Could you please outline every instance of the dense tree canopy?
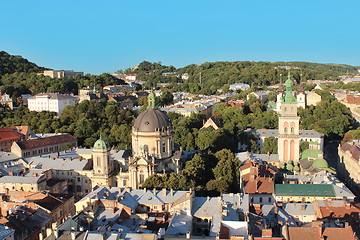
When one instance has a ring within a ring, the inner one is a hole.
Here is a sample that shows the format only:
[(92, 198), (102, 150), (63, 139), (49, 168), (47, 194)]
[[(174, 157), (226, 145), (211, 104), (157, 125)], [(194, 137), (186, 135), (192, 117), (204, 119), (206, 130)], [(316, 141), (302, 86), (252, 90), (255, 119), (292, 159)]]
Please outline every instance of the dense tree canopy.
[(298, 109), (298, 115), (301, 117), (300, 122), (300, 129), (313, 129), (322, 133), (330, 139), (342, 139), (346, 133), (352, 128), (354, 124), (354, 120), (351, 115), (350, 111), (347, 107), (336, 100), (329, 92), (325, 91), (317, 91), (322, 96), (322, 100), (318, 106), (314, 107), (313, 106), (305, 109), (301, 108)]

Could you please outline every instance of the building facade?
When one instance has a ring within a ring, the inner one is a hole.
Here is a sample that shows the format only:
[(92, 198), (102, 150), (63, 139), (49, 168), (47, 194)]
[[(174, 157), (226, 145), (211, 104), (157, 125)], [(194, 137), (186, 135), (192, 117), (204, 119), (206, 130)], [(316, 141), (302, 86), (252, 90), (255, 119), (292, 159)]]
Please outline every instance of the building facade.
[(44, 76), (48, 76), (52, 78), (72, 77), (76, 76), (78, 74), (82, 76), (84, 75), (84, 72), (76, 72), (72, 70), (46, 70), (42, 73)]
[(36, 95), (29, 98), (28, 101), (28, 107), (30, 111), (35, 111), (39, 112), (44, 111), (56, 112), (59, 116), (60, 115), (64, 108), (69, 105), (74, 106), (77, 101), (77, 98), (71, 95), (66, 94), (52, 93), (41, 93)]

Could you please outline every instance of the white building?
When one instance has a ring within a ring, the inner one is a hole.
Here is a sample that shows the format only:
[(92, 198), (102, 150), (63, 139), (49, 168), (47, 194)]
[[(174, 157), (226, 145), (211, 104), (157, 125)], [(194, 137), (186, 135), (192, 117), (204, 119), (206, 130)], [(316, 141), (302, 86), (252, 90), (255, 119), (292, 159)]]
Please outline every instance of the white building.
[(40, 93), (28, 99), (28, 107), (30, 111), (35, 111), (39, 112), (44, 111), (56, 112), (59, 116), (60, 115), (64, 108), (69, 105), (74, 106), (77, 101), (77, 98), (72, 95), (55, 93)]
[(245, 91), (250, 88), (250, 85), (248, 84), (240, 83), (236, 83), (234, 84), (233, 84), (229, 86), (229, 90), (234, 91), (238, 90)]
[(13, 109), (13, 102), (10, 96), (7, 94), (6, 93), (4, 94), (1, 93), (1, 89), (0, 92), (0, 104), (4, 105), (8, 105), (10, 109)]
[(42, 73), (44, 76), (48, 76), (53, 78), (57, 78), (68, 77), (66, 76), (72, 77), (78, 74), (80, 74), (82, 77), (84, 74), (84, 72), (75, 72), (72, 70), (46, 70)]

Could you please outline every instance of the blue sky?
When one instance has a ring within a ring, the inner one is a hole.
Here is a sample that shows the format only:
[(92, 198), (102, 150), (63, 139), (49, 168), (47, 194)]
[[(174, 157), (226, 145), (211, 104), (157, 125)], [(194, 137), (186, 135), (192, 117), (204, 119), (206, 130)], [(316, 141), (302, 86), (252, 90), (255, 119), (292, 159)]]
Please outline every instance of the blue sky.
[(320, 0), (286, 1), (257, 0), (217, 1), (184, 0), (180, 1), (109, 1), (74, 0), (50, 1), (33, 1), (23, 0), (9, 1), (1, 0), (0, 29), (0, 49), (15, 55), (20, 55), (41, 66), (57, 69), (71, 69), (87, 73), (98, 74), (133, 67), (144, 60), (182, 67), (193, 63), (198, 64), (217, 61), (302, 61), (326, 63), (341, 63), (360, 66), (360, 18), (358, 12), (360, 8), (360, 1), (324, 1)]

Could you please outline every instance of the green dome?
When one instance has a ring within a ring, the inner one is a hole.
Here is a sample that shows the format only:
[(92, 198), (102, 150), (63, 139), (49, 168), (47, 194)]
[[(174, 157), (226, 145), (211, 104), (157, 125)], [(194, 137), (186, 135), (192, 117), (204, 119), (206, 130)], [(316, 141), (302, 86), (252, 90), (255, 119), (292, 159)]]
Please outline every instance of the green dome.
[(312, 166), (318, 168), (328, 168), (328, 164), (326, 160), (324, 159), (317, 159), (313, 162)]
[(293, 164), (293, 162), (294, 161), (290, 160), (289, 159), (288, 164)]
[(294, 169), (294, 171), (300, 171), (300, 168), (297, 166), (295, 166)]
[(313, 158), (315, 159), (319, 158), (319, 154), (323, 155), (323, 152), (321, 150), (311, 149), (307, 149), (304, 151), (303, 152), (301, 156), (301, 159), (309, 158)]
[(293, 166), (291, 165), (287, 165), (286, 168), (288, 170), (293, 170)]
[(95, 143), (93, 147), (95, 149), (107, 149), (108, 147), (108, 145), (106, 141), (102, 139), (102, 137), (100, 134), (100, 139), (98, 139)]

